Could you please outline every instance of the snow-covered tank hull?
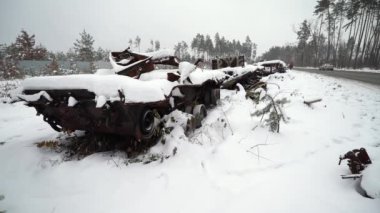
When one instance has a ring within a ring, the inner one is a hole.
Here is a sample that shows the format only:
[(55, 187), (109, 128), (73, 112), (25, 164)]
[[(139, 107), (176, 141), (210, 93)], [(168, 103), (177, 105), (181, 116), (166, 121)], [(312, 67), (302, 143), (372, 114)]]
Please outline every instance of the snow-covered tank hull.
[(200, 105), (207, 107), (214, 106), (219, 98), (219, 85), (213, 80), (206, 81), (201, 84), (182, 85), (177, 83), (161, 79), (148, 81), (143, 81), (120, 75), (105, 76), (89, 75), (73, 75), (67, 76), (38, 77), (25, 80), (23, 84), (24, 88), (23, 93), (19, 98), (27, 102), (27, 105), (36, 109), (38, 115), (42, 115), (44, 120), (55, 130), (70, 132), (77, 130), (82, 130), (94, 134), (112, 134), (132, 138), (138, 141), (150, 141), (158, 135), (160, 121), (163, 116), (176, 109), (192, 113), (195, 106)]
[[(158, 115), (164, 115), (170, 111), (169, 100), (141, 103), (125, 103), (121, 100), (112, 102), (108, 101), (101, 107), (97, 107), (97, 103), (95, 100), (95, 94), (85, 90), (67, 90), (63, 91), (51, 90), (46, 92), (51, 97), (50, 101), (42, 95), (38, 100), (32, 101), (28, 101), (27, 105), (35, 108), (38, 114), (43, 116), (43, 118), (54, 130), (71, 132), (77, 130), (82, 130), (91, 133), (113, 134), (117, 135), (133, 137), (138, 140), (144, 140), (152, 138), (155, 132), (155, 120), (160, 118)], [(76, 101), (75, 106), (70, 106), (69, 97), (75, 97)], [(25, 95), (33, 91), (24, 90)]]

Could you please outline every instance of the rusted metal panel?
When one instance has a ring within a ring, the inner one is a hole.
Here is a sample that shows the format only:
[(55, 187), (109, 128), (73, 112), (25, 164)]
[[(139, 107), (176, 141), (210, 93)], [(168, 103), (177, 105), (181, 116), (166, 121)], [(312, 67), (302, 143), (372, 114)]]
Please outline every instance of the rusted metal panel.
[[(120, 101), (108, 102), (101, 108), (96, 108), (96, 102), (92, 99), (81, 99), (77, 96), (75, 97), (79, 102), (73, 107), (68, 107), (68, 96), (76, 96), (72, 92), (66, 91), (66, 98), (61, 95), (64, 91), (57, 92), (55, 91), (47, 91), (52, 98), (53, 96), (53, 101), (49, 102), (41, 99), (35, 102), (29, 102), (28, 105), (34, 107), (37, 111), (37, 113), (42, 115), (45, 121), (49, 123), (52, 127), (54, 129), (58, 131), (62, 130), (67, 131), (82, 130), (95, 133), (103, 133), (133, 136), (140, 140), (150, 136), (151, 132), (144, 132), (144, 117), (143, 119), (144, 113), (153, 112), (162, 115), (167, 114), (170, 110), (170, 106), (168, 100), (146, 103), (124, 103)], [(145, 125), (151, 125), (153, 121), (150, 123)]]
[(244, 67), (244, 65), (245, 61), (244, 56), (238, 56), (236, 57), (230, 57), (215, 59), (212, 60), (212, 69), (218, 69), (228, 67), (237, 67), (239, 66)]
[(244, 87), (251, 85), (256, 82), (257, 82), (261, 79), (261, 75), (262, 76), (260, 72), (249, 72), (237, 77), (233, 77), (229, 79), (224, 81), (221, 86), (222, 89), (235, 89), (237, 84), (239, 83), (240, 84)]
[[(153, 58), (142, 54), (135, 53), (127, 49), (121, 52), (111, 52), (111, 58), (119, 65), (127, 67), (117, 73), (119, 74), (137, 78), (143, 73), (149, 72), (154, 70), (154, 64), (168, 65), (178, 67), (179, 63), (178, 64), (178, 59), (174, 56), (169, 56)], [(122, 63), (127, 59), (128, 63)]]
[[(216, 100), (214, 99), (219, 99), (220, 95), (215, 92), (215, 90), (219, 91), (220, 85), (216, 82), (212, 80), (209, 80), (200, 85), (179, 85), (173, 88), (172, 92), (170, 97), (174, 99), (174, 107), (184, 111), (187, 106), (193, 106), (197, 104), (203, 104), (208, 107), (216, 105)], [(175, 93), (173, 92), (179, 89), (179, 93)]]

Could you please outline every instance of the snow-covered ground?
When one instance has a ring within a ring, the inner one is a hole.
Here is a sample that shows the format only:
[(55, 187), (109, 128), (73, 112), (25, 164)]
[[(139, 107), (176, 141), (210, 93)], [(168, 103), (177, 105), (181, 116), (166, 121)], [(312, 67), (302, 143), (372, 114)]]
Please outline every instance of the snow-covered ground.
[[(0, 105), (0, 195), (4, 195), (4, 199), (0, 201), (0, 210), (11, 212), (216, 212), (378, 212), (380, 208), (380, 87), (309, 73), (290, 71), (290, 73), (272, 75), (264, 79), (269, 83), (269, 92), (278, 99), (285, 98), (289, 101), (282, 108), (289, 122), (280, 124), (280, 133), (273, 133), (260, 123), (261, 118), (252, 114), (263, 105), (257, 105), (245, 97), (245, 91), (232, 91), (222, 90), (221, 101), (217, 107), (209, 111), (202, 127), (187, 138), (180, 126), (173, 124), (185, 115), (177, 111), (172, 114), (175, 119), (170, 119), (168, 124), (176, 127), (165, 138), (165, 144), (160, 143), (153, 147), (147, 155), (170, 156), (147, 164), (141, 163), (130, 163), (122, 153), (100, 153), (89, 156), (81, 160), (63, 161), (63, 155), (48, 150), (37, 148), (35, 143), (45, 140), (53, 140), (64, 135), (55, 132), (39, 117), (35, 116), (35, 110), (20, 103)], [(357, 192), (359, 180), (342, 180), (340, 175), (349, 173), (348, 167), (344, 163), (338, 167), (338, 157), (351, 149), (365, 147), (374, 163), (365, 170), (362, 184), (375, 199), (365, 198)], [(308, 107), (302, 101), (322, 98), (323, 100)]]

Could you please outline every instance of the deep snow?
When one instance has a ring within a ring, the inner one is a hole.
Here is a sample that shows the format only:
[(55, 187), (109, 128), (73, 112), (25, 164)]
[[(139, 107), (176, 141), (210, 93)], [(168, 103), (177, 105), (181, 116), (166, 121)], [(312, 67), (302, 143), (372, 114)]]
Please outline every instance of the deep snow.
[[(360, 195), (355, 188), (360, 180), (341, 180), (340, 175), (350, 173), (344, 162), (338, 167), (338, 156), (356, 148), (365, 147), (374, 163), (363, 173), (367, 180), (363, 177), (363, 186), (370, 187), (369, 193), (377, 194), (380, 190), (380, 172), (379, 168), (380, 162), (380, 88), (362, 83), (295, 71), (285, 74), (276, 74), (263, 79), (269, 82), (269, 91), (276, 99), (287, 98), (290, 102), (282, 106), (289, 123), (280, 123), (280, 134), (268, 132), (268, 127), (260, 125), (260, 117), (250, 115), (261, 107), (245, 97), (245, 92), (222, 90), (221, 101), (217, 107), (209, 111), (202, 128), (198, 129), (190, 136), (186, 137), (180, 124), (184, 114), (176, 111), (172, 115), (178, 123), (169, 118), (167, 125), (175, 127), (171, 133), (165, 137), (166, 144), (159, 143), (151, 149), (148, 154), (157, 154), (171, 157), (148, 164), (138, 163), (126, 163), (126, 157), (121, 153), (98, 153), (77, 161), (62, 161), (62, 155), (46, 150), (37, 148), (34, 143), (44, 140), (55, 139), (64, 135), (55, 132), (39, 117), (35, 116), (34, 109), (26, 107), (22, 103), (8, 104), (0, 104), (0, 142), (4, 142), (0, 147), (0, 194), (6, 197), (0, 203), (0, 210), (12, 212), (217, 212), (378, 212), (380, 208), (380, 199), (368, 199)], [(324, 99), (308, 108), (302, 101), (320, 98)]]

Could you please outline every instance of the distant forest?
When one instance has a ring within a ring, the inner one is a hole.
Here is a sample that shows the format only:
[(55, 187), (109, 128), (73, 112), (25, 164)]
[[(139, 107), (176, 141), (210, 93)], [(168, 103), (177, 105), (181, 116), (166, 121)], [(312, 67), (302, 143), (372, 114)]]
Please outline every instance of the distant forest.
[[(36, 44), (35, 34), (34, 36), (22, 29), (20, 33), (16, 38), (14, 42), (8, 45), (4, 44), (0, 44), (0, 78), (5, 79), (20, 78), (26, 75), (33, 75), (37, 73), (28, 73), (28, 71), (20, 69), (19, 63), (26, 60), (37, 61), (51, 61), (38, 72), (39, 75), (55, 75), (79, 73), (84, 71), (78, 69), (78, 62), (88, 62), (90, 67), (86, 72), (92, 72), (96, 70), (95, 61), (108, 61), (109, 54), (110, 50), (107, 50), (100, 47), (95, 50), (94, 45), (94, 38), (88, 33), (85, 30), (79, 34), (79, 38), (73, 42), (73, 47), (66, 52), (53, 52), (48, 50), (41, 44)], [(175, 55), (182, 60), (193, 62), (200, 58), (206, 61), (212, 58), (229, 56), (244, 55), (248, 62), (252, 62), (256, 55), (256, 51), (257, 45), (251, 41), (250, 37), (246, 36), (245, 41), (241, 42), (238, 40), (229, 40), (217, 33), (212, 40), (210, 35), (198, 34), (192, 40), (189, 45), (184, 41), (178, 42), (174, 47)], [(142, 39), (138, 36), (134, 39), (129, 39), (124, 46), (130, 48), (134, 51), (141, 52), (141, 45)], [(158, 51), (161, 47), (159, 40), (149, 40), (149, 47), (144, 52)], [(62, 61), (70, 62), (69, 69), (62, 67)]]
[(297, 66), (318, 66), (325, 63), (330, 63), (337, 67), (361, 68), (365, 67), (379, 69), (380, 67), (380, 0), (318, 0), (314, 10), (315, 20), (304, 20), (298, 27), (296, 31), (298, 40), (296, 44), (290, 44), (283, 46), (275, 46), (261, 56), (260, 59), (267, 59), (278, 58), (288, 62), (292, 62)]

